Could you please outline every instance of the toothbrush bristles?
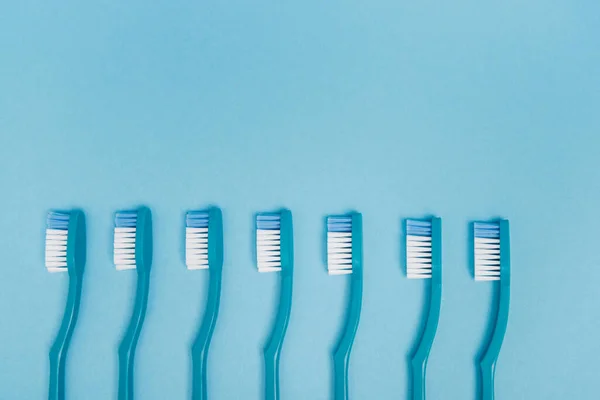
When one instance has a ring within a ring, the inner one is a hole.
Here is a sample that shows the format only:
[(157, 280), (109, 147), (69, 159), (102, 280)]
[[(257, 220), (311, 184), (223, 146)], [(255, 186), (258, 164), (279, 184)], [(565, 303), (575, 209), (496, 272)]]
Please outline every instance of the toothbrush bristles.
[(209, 237), (208, 238), (209, 217), (209, 213), (204, 211), (192, 211), (187, 213), (186, 218), (186, 265), (189, 270), (204, 269), (209, 269), (208, 253)]
[(69, 218), (69, 213), (49, 212), (47, 218), (46, 240), (45, 247), (45, 263), (46, 267), (49, 272), (67, 272), (67, 245)]
[(328, 273), (331, 275), (344, 275), (352, 273), (352, 218), (344, 216), (327, 217), (327, 261)]
[(432, 226), (430, 221), (412, 220), (406, 220), (406, 247), (407, 269), (407, 277), (410, 279), (427, 279), (432, 277)]
[(500, 228), (498, 223), (474, 223), (474, 264), (475, 268), (474, 275), (476, 281), (489, 281), (500, 280)]
[(258, 272), (276, 272), (281, 271), (281, 253), (280, 228), (281, 218), (279, 214), (261, 214), (256, 217), (256, 238), (257, 260)]
[(117, 270), (122, 270), (135, 269), (136, 267), (135, 247), (136, 243), (136, 234), (137, 212), (133, 211), (128, 211), (124, 212), (118, 212), (115, 216), (114, 243), (114, 263)]

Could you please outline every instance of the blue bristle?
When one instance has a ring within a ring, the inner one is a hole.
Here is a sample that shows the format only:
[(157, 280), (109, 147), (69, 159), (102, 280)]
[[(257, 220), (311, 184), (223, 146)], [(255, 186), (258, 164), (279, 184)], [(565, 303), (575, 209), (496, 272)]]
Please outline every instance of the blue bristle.
[(256, 216), (256, 228), (260, 230), (280, 230), (280, 219), (281, 219), (279, 214), (261, 214)]
[(186, 214), (186, 226), (190, 228), (208, 228), (209, 222), (209, 213), (205, 211), (191, 211)]
[(474, 237), (479, 238), (500, 238), (500, 228), (498, 223), (474, 223)]
[(47, 228), (49, 229), (64, 230), (68, 230), (69, 218), (69, 214), (67, 213), (53, 212), (49, 212), (47, 218)]
[(352, 232), (352, 218), (344, 216), (338, 216), (334, 217), (327, 217), (327, 228), (328, 232)]
[(115, 215), (115, 227), (120, 228), (135, 228), (137, 220), (137, 211), (124, 211), (122, 212), (117, 212)]
[(431, 221), (413, 220), (406, 220), (406, 234), (414, 236), (431, 236)]

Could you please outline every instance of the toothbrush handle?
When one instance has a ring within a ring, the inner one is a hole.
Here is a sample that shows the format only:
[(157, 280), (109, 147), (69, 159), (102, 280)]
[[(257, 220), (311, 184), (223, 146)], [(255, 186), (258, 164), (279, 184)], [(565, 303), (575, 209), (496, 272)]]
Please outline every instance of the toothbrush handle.
[(210, 269), (210, 279), (206, 309), (200, 329), (196, 338), (192, 346), (192, 353), (193, 377), (192, 398), (195, 400), (205, 400), (208, 398), (207, 391), (207, 366), (208, 352), (217, 319), (219, 309), (221, 286), (221, 270)]
[(134, 365), (135, 353), (139, 337), (144, 321), (147, 308), (149, 287), (149, 274), (147, 271), (137, 270), (137, 283), (136, 296), (133, 310), (129, 325), (119, 346), (118, 354), (119, 356), (119, 373), (118, 396), (118, 400), (133, 400), (134, 396)]
[(431, 282), (431, 288), (429, 310), (425, 327), (419, 344), (411, 360), (412, 378), (413, 400), (425, 400), (425, 383), (427, 361), (436, 333), (439, 320), (441, 306), (442, 290), (441, 282)]
[(280, 354), (283, 342), (289, 321), (292, 301), (292, 274), (289, 275), (282, 275), (281, 281), (279, 305), (277, 314), (273, 329), (264, 349), (265, 379), (265, 400), (280, 400), (279, 381), (279, 368)]
[(351, 286), (350, 301), (344, 330), (333, 353), (334, 375), (334, 396), (335, 400), (347, 400), (349, 395), (348, 382), (348, 375), (350, 355), (355, 336), (358, 328), (362, 303), (362, 296), (363, 284), (360, 272), (354, 272), (351, 278)]
[(510, 293), (509, 286), (503, 286), (500, 288), (498, 309), (494, 331), (487, 350), (482, 358), (480, 362), (480, 366), (482, 381), (482, 400), (494, 400), (494, 378), (496, 362), (500, 352), (507, 326), (509, 311)]
[(69, 284), (68, 295), (64, 314), (60, 328), (56, 338), (50, 349), (49, 357), (50, 361), (49, 400), (65, 400), (65, 384), (66, 360), (69, 346), (78, 317), (80, 305), (82, 284), (81, 278), (72, 275), (69, 280)]

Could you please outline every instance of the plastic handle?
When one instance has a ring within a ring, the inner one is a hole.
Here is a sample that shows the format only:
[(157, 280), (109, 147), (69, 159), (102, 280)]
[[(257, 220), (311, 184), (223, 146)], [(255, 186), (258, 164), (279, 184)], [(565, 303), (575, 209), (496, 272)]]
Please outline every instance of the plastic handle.
[(82, 284), (81, 274), (80, 276), (71, 275), (69, 281), (69, 286), (67, 300), (64, 314), (59, 331), (49, 353), (50, 365), (49, 393), (48, 400), (65, 400), (65, 392), (66, 360), (72, 336), (78, 317), (80, 305)]
[(279, 368), (280, 354), (290, 317), (292, 298), (292, 288), (293, 278), (291, 274), (281, 273), (281, 281), (279, 305), (277, 314), (273, 329), (264, 349), (265, 383), (265, 400), (280, 400), (279, 381)]
[(499, 297), (500, 295), (495, 328), (488, 348), (480, 363), (480, 367), (482, 379), (482, 400), (494, 400), (494, 380), (495, 368), (505, 334), (507, 326), (509, 311), (509, 287), (501, 287)]
[(349, 395), (348, 382), (348, 376), (350, 356), (351, 351), (359, 324), (362, 301), (363, 284), (361, 271), (356, 271), (352, 273), (351, 282), (351, 287), (350, 300), (345, 327), (333, 354), (334, 372), (334, 396), (335, 400), (347, 400)]
[(207, 391), (207, 366), (208, 352), (217, 319), (220, 300), (222, 273), (222, 269), (213, 269), (210, 269), (210, 278), (208, 296), (206, 309), (200, 329), (192, 347), (192, 372), (193, 376), (192, 397), (195, 400), (205, 400), (208, 398)]
[(133, 400), (134, 396), (134, 365), (135, 353), (139, 337), (144, 321), (147, 309), (149, 286), (149, 270), (137, 269), (137, 283), (136, 296), (133, 311), (128, 328), (120, 344), (118, 353), (119, 357), (119, 377), (118, 400)]
[(431, 219), (432, 233), (432, 272), (429, 305), (429, 309), (425, 326), (420, 342), (412, 358), (411, 363), (413, 400), (425, 400), (426, 396), (426, 372), (427, 362), (436, 334), (440, 316), (442, 296), (442, 244), (441, 237), (442, 231), (441, 220), (438, 216)]
[(428, 357), (435, 338), (440, 315), (442, 292), (442, 287), (441, 283), (431, 282), (431, 289), (429, 309), (426, 325), (418, 347), (412, 358), (411, 362), (413, 382), (413, 400), (425, 400), (425, 383), (426, 369)]
[(500, 231), (500, 247), (501, 273), (498, 304), (495, 327), (487, 349), (480, 362), (482, 397), (483, 400), (494, 400), (494, 383), (495, 367), (502, 345), (507, 328), (510, 302), (510, 283), (511, 277), (510, 238), (509, 221), (504, 219), (499, 221)]

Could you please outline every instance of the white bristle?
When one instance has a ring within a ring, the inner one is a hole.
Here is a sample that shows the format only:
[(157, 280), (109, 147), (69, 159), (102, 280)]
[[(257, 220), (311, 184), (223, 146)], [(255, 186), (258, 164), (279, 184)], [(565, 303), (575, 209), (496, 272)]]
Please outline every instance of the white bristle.
[(352, 218), (344, 216), (337, 216), (335, 217), (328, 217), (327, 222), (327, 267), (329, 275), (341, 275), (352, 274), (353, 261), (352, 246)]
[(432, 247), (431, 222), (427, 221), (407, 220), (406, 227), (407, 234), (406, 239), (407, 278), (412, 279), (427, 279), (432, 277)]
[(209, 268), (209, 223), (210, 213), (207, 211), (189, 211), (186, 215), (186, 265), (189, 270), (200, 270)]
[(256, 234), (257, 246), (257, 263), (259, 272), (276, 272), (281, 270), (281, 261), (280, 252), (281, 248), (280, 243), (280, 230), (257, 230)]
[(136, 267), (135, 255), (136, 233), (136, 228), (120, 228), (116, 227), (114, 233), (114, 263), (117, 270), (122, 270), (135, 269)]
[(47, 218), (47, 223), (45, 247), (45, 266), (49, 272), (67, 272), (67, 251), (69, 214), (62, 213), (50, 212)]
[(499, 224), (495, 223), (474, 223), (474, 263), (475, 269), (474, 273), (476, 281), (489, 281), (500, 280), (501, 271), (500, 268), (500, 243)]
[(124, 212), (118, 212), (115, 216), (114, 243), (114, 263), (117, 270), (121, 271), (123, 270), (136, 269), (136, 235), (137, 211), (126, 211)]
[(209, 269), (208, 254), (208, 228), (196, 228), (186, 227), (186, 262), (187, 268), (191, 270), (202, 269)]
[(259, 272), (278, 272), (282, 270), (281, 266), (280, 216), (275, 214), (266, 214), (257, 216), (256, 224), (257, 227), (256, 234), (257, 267)]

